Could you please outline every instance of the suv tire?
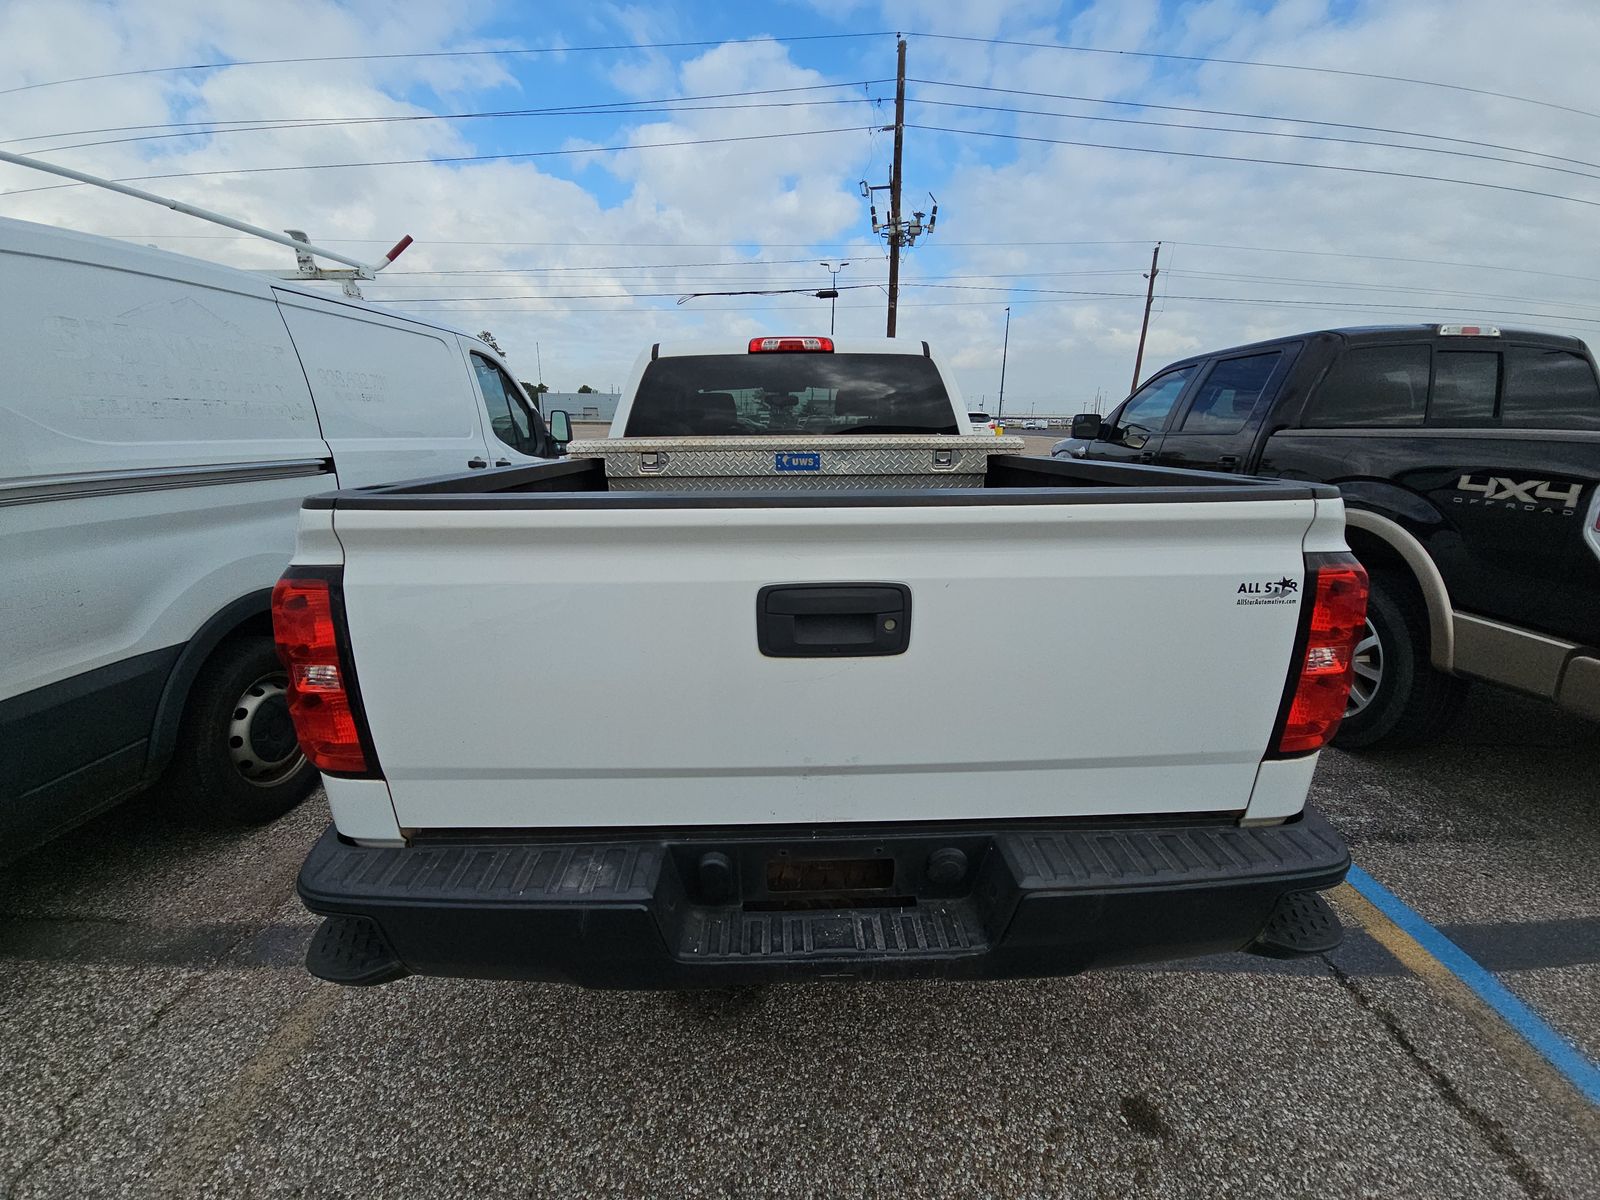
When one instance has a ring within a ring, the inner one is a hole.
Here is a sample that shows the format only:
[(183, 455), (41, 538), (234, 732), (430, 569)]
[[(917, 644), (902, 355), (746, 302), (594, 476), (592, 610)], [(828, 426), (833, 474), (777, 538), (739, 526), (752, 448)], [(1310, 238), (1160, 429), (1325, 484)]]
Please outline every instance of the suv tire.
[(296, 743), (282, 692), (286, 677), (271, 638), (249, 634), (225, 641), (211, 656), (191, 690), (179, 732), (177, 747), (164, 781), (168, 802), (186, 817), (205, 824), (252, 825), (273, 821), (298, 805), (313, 788), (319, 775)]
[(1368, 618), (1379, 641), (1382, 667), (1378, 683), (1366, 707), (1346, 716), (1332, 744), (1346, 750), (1402, 748), (1422, 744), (1437, 737), (1457, 713), (1468, 687), (1464, 680), (1437, 671), (1430, 663), (1427, 613), (1420, 597), (1406, 578), (1383, 570), (1371, 572)]

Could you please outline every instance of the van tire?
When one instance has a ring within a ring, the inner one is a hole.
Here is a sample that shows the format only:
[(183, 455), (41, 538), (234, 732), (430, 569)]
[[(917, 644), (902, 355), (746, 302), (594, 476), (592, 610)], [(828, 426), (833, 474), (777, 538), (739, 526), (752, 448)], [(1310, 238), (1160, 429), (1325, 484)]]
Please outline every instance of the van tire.
[(190, 691), (173, 756), (163, 782), (168, 804), (186, 818), (207, 825), (256, 825), (276, 820), (299, 804), (314, 787), (319, 775), (294, 740), (281, 690), (286, 678), (271, 637), (241, 634), (222, 643), (211, 655)]
[(1422, 599), (1408, 578), (1388, 571), (1372, 571), (1367, 613), (1382, 651), (1382, 676), (1367, 707), (1346, 717), (1333, 740), (1335, 746), (1345, 750), (1396, 749), (1424, 744), (1438, 737), (1458, 713), (1468, 687), (1465, 681), (1435, 670), (1430, 663), (1428, 615)]

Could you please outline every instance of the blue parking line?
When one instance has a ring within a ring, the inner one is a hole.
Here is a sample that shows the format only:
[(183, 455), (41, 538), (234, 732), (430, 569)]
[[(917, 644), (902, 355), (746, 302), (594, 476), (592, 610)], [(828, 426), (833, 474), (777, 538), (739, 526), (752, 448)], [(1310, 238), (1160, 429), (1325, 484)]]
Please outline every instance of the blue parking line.
[(1593, 1104), (1600, 1106), (1600, 1069), (1520, 1000), (1495, 977), (1425, 919), (1358, 866), (1351, 865), (1346, 881), (1503, 1019), (1514, 1030)]

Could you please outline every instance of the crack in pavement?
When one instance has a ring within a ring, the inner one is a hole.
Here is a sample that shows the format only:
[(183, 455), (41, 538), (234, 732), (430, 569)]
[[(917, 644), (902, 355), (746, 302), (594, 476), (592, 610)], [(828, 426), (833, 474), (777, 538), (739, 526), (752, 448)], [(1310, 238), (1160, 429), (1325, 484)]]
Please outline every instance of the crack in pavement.
[(1328, 954), (1323, 956), (1334, 976), (1362, 1009), (1376, 1019), (1389, 1037), (1424, 1075), (1447, 1106), (1460, 1115), (1504, 1165), (1508, 1173), (1531, 1200), (1559, 1200), (1559, 1194), (1519, 1150), (1503, 1124), (1471, 1104), (1449, 1076), (1421, 1052), (1392, 1010), (1373, 999)]

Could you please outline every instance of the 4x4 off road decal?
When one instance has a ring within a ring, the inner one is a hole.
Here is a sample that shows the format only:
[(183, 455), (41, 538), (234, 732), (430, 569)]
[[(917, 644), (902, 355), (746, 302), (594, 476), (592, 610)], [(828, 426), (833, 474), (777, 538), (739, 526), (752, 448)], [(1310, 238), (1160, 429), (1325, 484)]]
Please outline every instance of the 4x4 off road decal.
[(1560, 484), (1541, 479), (1520, 480), (1504, 477), (1487, 476), (1481, 482), (1476, 475), (1462, 475), (1456, 486), (1456, 491), (1469, 494), (1453, 496), (1453, 502), (1470, 506), (1486, 505), (1530, 512), (1542, 512), (1570, 517), (1575, 515), (1582, 491), (1583, 484)]

